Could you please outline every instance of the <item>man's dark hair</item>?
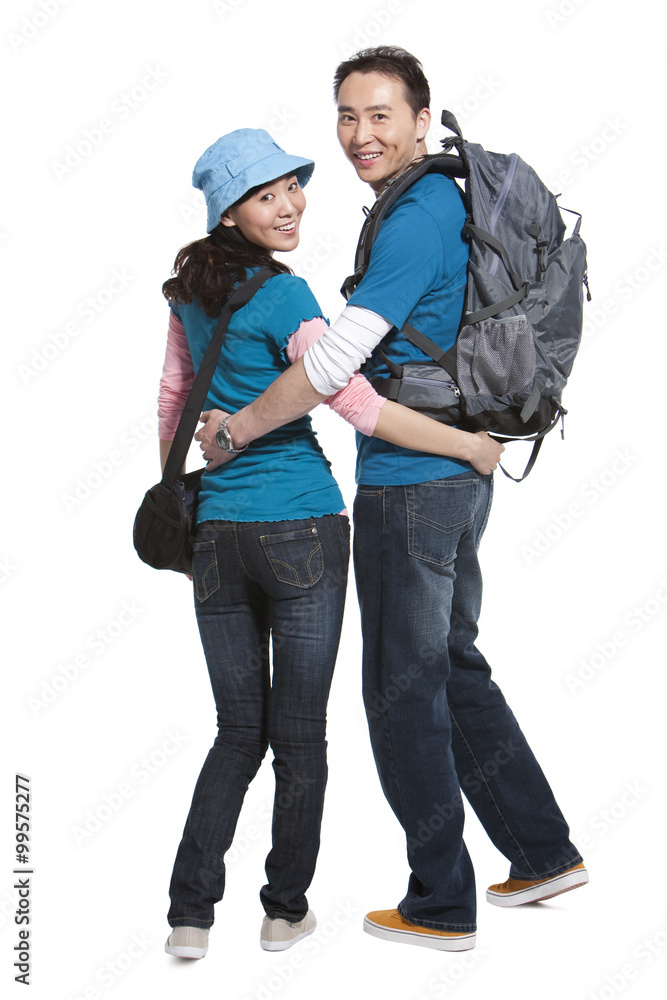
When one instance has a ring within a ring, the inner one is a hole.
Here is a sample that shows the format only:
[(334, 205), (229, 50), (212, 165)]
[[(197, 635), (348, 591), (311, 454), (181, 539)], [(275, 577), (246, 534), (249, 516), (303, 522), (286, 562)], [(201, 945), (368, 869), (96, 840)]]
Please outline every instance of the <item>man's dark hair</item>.
[(341, 84), (352, 72), (369, 73), (374, 72), (400, 79), (404, 86), (406, 99), (415, 117), (424, 108), (430, 108), (430, 89), (420, 61), (404, 49), (394, 46), (380, 46), (373, 48), (361, 50), (338, 66), (334, 78), (334, 98), (337, 102)]

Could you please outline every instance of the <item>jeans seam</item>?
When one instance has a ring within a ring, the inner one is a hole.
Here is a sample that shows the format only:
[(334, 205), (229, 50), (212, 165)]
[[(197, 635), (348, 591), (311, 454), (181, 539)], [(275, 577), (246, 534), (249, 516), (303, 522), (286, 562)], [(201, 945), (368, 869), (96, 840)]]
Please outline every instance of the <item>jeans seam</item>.
[(530, 864), (521, 846), (511, 830), (500, 808), (493, 795), (483, 770), (480, 766), (478, 761), (456, 720), (455, 716), (450, 706), (449, 710), (452, 722), (456, 727), (458, 733), (467, 751), (475, 765), (479, 773), (478, 781), (480, 779), (487, 792), (489, 798), (496, 810), (498, 817), (503, 824), (508, 836), (514, 844), (516, 849), (519, 853), (530, 871), (538, 878)]
[(213, 926), (213, 921), (206, 921), (198, 918), (179, 917), (171, 919), (170, 924), (172, 928), (188, 926), (194, 927), (198, 929), (204, 929), (208, 930)]
[[(401, 784), (398, 778), (394, 748), (391, 736), (391, 731), (389, 721), (389, 713), (385, 712), (383, 723), (391, 757), (391, 766), (394, 779), (398, 792), (402, 815), (404, 815), (404, 807)], [(383, 489), (382, 496), (382, 603), (380, 609), (380, 620), (383, 621), (384, 607), (384, 596), (387, 590), (385, 578), (385, 555), (386, 549), (385, 544), (386, 522), (386, 502), (387, 494)], [(382, 630), (381, 661), (384, 665), (385, 634)]]

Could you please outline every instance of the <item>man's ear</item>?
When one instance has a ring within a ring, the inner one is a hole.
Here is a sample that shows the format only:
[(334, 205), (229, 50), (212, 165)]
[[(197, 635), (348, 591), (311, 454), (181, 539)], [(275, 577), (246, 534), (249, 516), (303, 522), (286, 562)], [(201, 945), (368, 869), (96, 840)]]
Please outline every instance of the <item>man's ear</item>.
[(429, 108), (423, 108), (417, 115), (416, 122), (418, 130), (418, 136), (420, 140), (424, 139), (430, 127), (431, 121), (431, 114)]

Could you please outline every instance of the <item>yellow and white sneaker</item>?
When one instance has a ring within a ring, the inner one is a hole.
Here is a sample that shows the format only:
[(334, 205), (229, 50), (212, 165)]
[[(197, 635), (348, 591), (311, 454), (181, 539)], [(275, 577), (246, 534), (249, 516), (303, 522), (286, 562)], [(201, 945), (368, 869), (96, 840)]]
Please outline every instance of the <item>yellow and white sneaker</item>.
[(381, 939), (431, 948), (438, 950), (455, 952), (469, 950), (475, 947), (476, 939), (475, 932), (456, 933), (415, 925), (406, 920), (396, 909), (388, 910), (372, 911), (364, 917), (363, 931)]
[(553, 877), (539, 880), (523, 881), (510, 878), (503, 883), (491, 885), (487, 890), (486, 896), (488, 902), (501, 907), (506, 907), (544, 900), (578, 887), (589, 882), (588, 872), (582, 862), (571, 869)]

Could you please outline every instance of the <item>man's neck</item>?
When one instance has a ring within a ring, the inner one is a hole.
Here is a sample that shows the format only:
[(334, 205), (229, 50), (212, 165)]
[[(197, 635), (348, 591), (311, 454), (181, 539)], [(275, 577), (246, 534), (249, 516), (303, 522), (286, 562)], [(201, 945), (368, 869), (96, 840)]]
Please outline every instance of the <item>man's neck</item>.
[(418, 159), (423, 156), (428, 155), (428, 151), (425, 140), (420, 140), (416, 147), (416, 149), (413, 157), (405, 162), (400, 169), (384, 182), (381, 188), (373, 189), (376, 198), (380, 196), (386, 188), (389, 182), (399, 176), (412, 164)]

